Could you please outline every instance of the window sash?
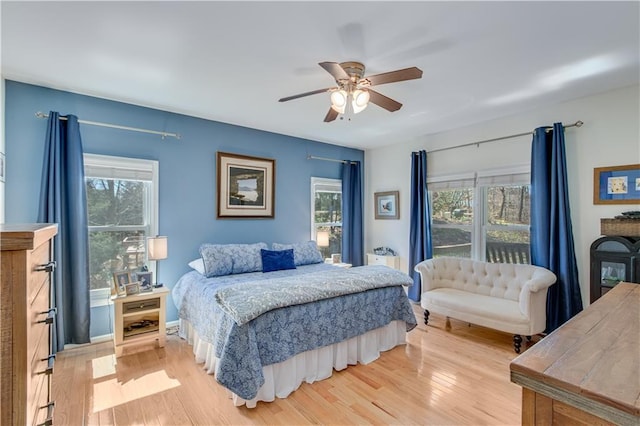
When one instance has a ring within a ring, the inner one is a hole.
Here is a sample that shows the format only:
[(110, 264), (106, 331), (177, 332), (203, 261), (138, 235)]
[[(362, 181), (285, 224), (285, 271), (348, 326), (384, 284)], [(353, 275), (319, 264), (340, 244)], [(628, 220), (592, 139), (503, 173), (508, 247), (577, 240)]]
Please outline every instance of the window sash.
[[(530, 174), (528, 166), (517, 166), (508, 168), (480, 171), (471, 173), (443, 176), (439, 176), (428, 178), (428, 189), (430, 193), (449, 190), (473, 189), (473, 216), (471, 224), (445, 224), (431, 223), (432, 229), (462, 229), (471, 233), (471, 257), (477, 259), (486, 260), (486, 245), (487, 233), (493, 231), (510, 231), (530, 233), (530, 226), (522, 224), (496, 225), (488, 223), (488, 187), (503, 186), (519, 186), (530, 185)], [(433, 193), (429, 199), (433, 200)]]

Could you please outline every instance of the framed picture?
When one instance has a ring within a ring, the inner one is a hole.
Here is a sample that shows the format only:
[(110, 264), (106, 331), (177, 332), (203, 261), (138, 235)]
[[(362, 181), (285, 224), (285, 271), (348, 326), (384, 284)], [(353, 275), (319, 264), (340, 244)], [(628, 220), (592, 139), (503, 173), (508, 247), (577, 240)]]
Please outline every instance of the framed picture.
[(640, 164), (594, 168), (594, 204), (636, 204), (640, 203)]
[(135, 280), (139, 282), (141, 292), (149, 291), (153, 291), (153, 272), (136, 272), (135, 275)]
[(380, 192), (374, 193), (374, 205), (375, 219), (399, 219), (399, 191), (390, 191), (388, 192)]
[(217, 151), (217, 218), (274, 218), (275, 187), (275, 160), (234, 154)]
[(126, 295), (128, 296), (138, 294), (140, 293), (140, 287), (139, 282), (135, 281), (137, 282), (133, 282), (126, 284)]
[(129, 271), (119, 271), (113, 273), (114, 290), (113, 294), (120, 296), (126, 294), (126, 285), (131, 282), (131, 276)]

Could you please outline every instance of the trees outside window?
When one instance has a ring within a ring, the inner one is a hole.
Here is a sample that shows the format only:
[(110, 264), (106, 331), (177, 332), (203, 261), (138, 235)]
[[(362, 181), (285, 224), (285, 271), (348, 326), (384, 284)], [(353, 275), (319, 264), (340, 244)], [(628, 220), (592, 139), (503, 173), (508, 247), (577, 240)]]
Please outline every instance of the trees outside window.
[(515, 173), (507, 175), (486, 175), (454, 180), (441, 180), (428, 184), (432, 206), (432, 237), (434, 257), (443, 256), (464, 257), (503, 263), (530, 263), (529, 252), (530, 190), (527, 173)]
[(146, 238), (157, 233), (157, 162), (153, 161), (85, 154), (85, 181), (87, 197), (88, 224), (89, 236), (90, 288), (93, 300), (104, 297), (111, 292), (113, 272), (127, 270), (133, 272), (139, 271), (147, 264), (146, 247)]

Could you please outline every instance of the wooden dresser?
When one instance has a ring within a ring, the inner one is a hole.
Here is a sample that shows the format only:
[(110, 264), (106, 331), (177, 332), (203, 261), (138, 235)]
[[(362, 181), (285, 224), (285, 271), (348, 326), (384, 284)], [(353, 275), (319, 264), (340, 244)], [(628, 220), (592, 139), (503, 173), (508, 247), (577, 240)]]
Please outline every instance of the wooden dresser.
[(50, 400), (51, 394), (51, 380), (55, 357), (52, 353), (52, 325), (55, 318), (55, 310), (51, 308), (50, 298), (51, 272), (56, 268), (52, 258), (52, 240), (58, 229), (56, 224), (0, 224), (0, 297), (1, 301), (0, 310), (0, 425), (52, 425), (53, 404)]
[(620, 283), (583, 311), (511, 362), (511, 381), (523, 386), (522, 425), (544, 425), (561, 424), (584, 425), (640, 425), (640, 284)]

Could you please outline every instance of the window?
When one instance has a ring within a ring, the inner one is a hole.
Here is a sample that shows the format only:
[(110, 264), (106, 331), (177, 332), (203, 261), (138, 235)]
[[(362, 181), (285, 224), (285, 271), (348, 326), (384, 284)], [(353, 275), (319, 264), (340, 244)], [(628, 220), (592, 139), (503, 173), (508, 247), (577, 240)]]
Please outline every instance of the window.
[(438, 179), (428, 183), (432, 208), (432, 237), (434, 257), (443, 256), (465, 257), (493, 262), (510, 263), (530, 263), (529, 247), (530, 197), (529, 171), (513, 170), (508, 173), (496, 171)]
[(329, 247), (318, 246), (324, 258), (328, 258), (333, 254), (341, 253), (342, 241), (342, 185), (341, 180), (337, 179), (317, 178), (311, 178), (311, 196), (312, 204), (311, 209), (312, 231), (311, 238), (317, 241), (317, 232), (328, 232), (329, 236)]
[(135, 271), (146, 264), (146, 237), (157, 234), (157, 189), (158, 163), (155, 161), (85, 154), (85, 181), (87, 197), (88, 228), (89, 234), (89, 269), (92, 306), (96, 306), (107, 300), (111, 292), (113, 272), (124, 270)]

